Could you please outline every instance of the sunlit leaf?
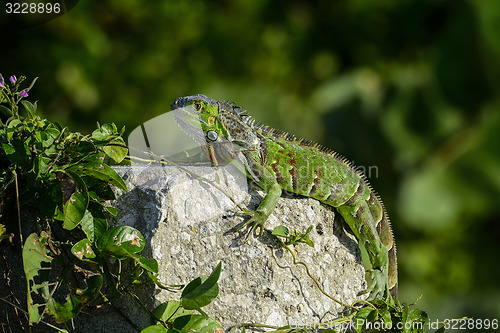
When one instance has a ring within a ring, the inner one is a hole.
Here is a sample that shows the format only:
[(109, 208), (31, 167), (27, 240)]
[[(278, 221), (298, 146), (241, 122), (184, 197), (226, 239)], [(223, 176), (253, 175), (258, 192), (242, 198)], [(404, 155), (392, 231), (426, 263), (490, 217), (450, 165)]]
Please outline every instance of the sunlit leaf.
[(49, 284), (49, 278), (47, 270), (50, 266), (53, 259), (49, 254), (47, 247), (47, 235), (42, 232), (43, 238), (34, 233), (30, 235), (26, 240), (23, 249), (23, 266), (28, 286), (27, 295), (27, 299), (29, 318), (30, 323), (38, 322), (42, 319), (42, 315), (45, 305), (44, 303), (34, 303), (33, 294), (41, 296), (46, 300), (50, 299)]
[(105, 208), (111, 215), (116, 216), (118, 212), (118, 209), (114, 207), (105, 207)]
[(153, 258), (148, 258), (140, 256), (138, 257), (136, 257), (136, 261), (138, 262), (140, 266), (149, 271), (153, 273), (158, 273), (158, 262)]
[(148, 274), (151, 279), (155, 284), (157, 286), (162, 289), (164, 289), (170, 291), (180, 291), (183, 287), (184, 289), (184, 285), (166, 285), (160, 282), (158, 278), (157, 274), (156, 274), (149, 272), (148, 273)]
[(145, 245), (145, 240), (142, 234), (135, 228), (128, 226), (115, 226), (106, 231), (98, 240), (97, 247), (98, 245), (99, 250), (106, 252), (120, 258), (130, 257), (133, 254), (142, 251)]
[(122, 138), (118, 138), (111, 141), (105, 146), (102, 148), (106, 155), (111, 158), (114, 163), (118, 164), (123, 161), (123, 159), (127, 156), (128, 152), (128, 148), (127, 148), (125, 143)]
[(22, 100), (21, 102), (22, 104), (28, 112), (29, 115), (32, 120), (36, 115), (36, 104), (34, 105), (28, 101), (26, 100)]
[[(65, 303), (58, 303), (53, 297), (54, 292), (49, 287), (55, 288), (56, 284), (50, 282), (49, 274), (53, 258), (50, 254), (49, 245), (50, 235), (42, 231), (39, 237), (35, 232), (27, 238), (23, 248), (23, 265), (26, 278), (28, 282), (28, 290), (27, 294), (29, 319), (30, 323), (37, 323), (43, 319), (43, 313), (51, 315), (53, 320), (60, 323), (73, 318), (77, 315), (83, 307), (98, 296), (103, 281), (101, 275), (94, 275), (85, 280), (87, 285), (87, 289), (78, 289), (73, 293), (68, 294)], [(37, 302), (34, 301), (33, 295), (36, 295)]]
[(91, 259), (96, 257), (96, 255), (93, 250), (91, 244), (92, 243), (86, 238), (81, 240), (75, 244), (73, 246), (71, 249), (71, 253), (81, 260)]
[(70, 168), (73, 172), (83, 173), (89, 176), (102, 180), (115, 186), (125, 191), (128, 191), (126, 186), (122, 178), (110, 167), (106, 164), (100, 161), (92, 161), (79, 164)]
[(283, 226), (280, 225), (280, 226), (275, 227), (272, 232), (272, 235), (283, 237), (287, 237), (289, 234), (289, 230), (287, 227)]
[(201, 315), (195, 314), (193, 315), (187, 315), (178, 317), (174, 320), (172, 324), (174, 329), (176, 329), (182, 332), (212, 333), (222, 333), (224, 332), (220, 325), (214, 320), (208, 317)]
[(101, 237), (101, 236), (107, 229), (107, 222), (105, 217), (103, 213), (93, 205), (90, 205), (83, 218), (81, 222), (82, 229), (85, 233), (88, 239), (92, 242), (94, 242)]
[(212, 302), (217, 296), (219, 292), (219, 290), (217, 282), (220, 275), (221, 269), (221, 264), (220, 262), (209, 277), (202, 276), (195, 279), (188, 284), (184, 289), (181, 296), (181, 303), (184, 308), (189, 309), (193, 309), (197, 310), (202, 313), (201, 307), (205, 306)]
[(157, 306), (153, 312), (156, 318), (151, 318), (151, 324), (156, 324), (158, 323), (156, 319), (157, 318), (163, 321), (167, 321), (167, 320), (171, 321), (180, 316), (195, 314), (194, 310), (188, 310), (182, 307), (179, 301), (168, 301)]
[(78, 175), (67, 170), (65, 173), (75, 182), (76, 186), (75, 190), (70, 197), (63, 206), (64, 217), (63, 226), (66, 229), (71, 230), (77, 226), (81, 222), (86, 212), (89, 202), (89, 198), (86, 185), (82, 179)]
[(141, 333), (161, 333), (172, 332), (172, 330), (166, 330), (168, 329), (161, 325), (152, 325), (148, 327), (142, 330), (141, 329)]

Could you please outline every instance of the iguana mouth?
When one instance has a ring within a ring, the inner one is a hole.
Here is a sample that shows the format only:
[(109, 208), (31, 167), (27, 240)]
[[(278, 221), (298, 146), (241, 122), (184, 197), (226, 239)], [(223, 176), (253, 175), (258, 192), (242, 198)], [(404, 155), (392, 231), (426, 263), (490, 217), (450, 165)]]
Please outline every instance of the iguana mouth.
[(198, 114), (194, 105), (187, 104), (195, 98), (198, 99), (203, 100), (212, 104), (217, 104), (217, 102), (201, 94), (188, 97), (181, 97), (174, 100), (171, 105), (171, 109), (174, 114), (174, 118), (177, 124), (183, 131), (200, 145), (203, 147), (207, 145), (205, 134), (202, 129), (201, 124), (209, 125)]

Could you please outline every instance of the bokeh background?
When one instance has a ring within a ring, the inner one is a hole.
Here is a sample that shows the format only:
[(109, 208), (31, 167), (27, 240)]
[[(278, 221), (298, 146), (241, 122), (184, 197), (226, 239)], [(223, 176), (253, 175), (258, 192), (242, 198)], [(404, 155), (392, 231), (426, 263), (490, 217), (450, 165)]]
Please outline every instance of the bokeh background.
[(1, 14), (0, 71), (6, 79), (12, 74), (40, 78), (28, 97), (39, 102), (40, 112), (46, 117), (76, 131), (88, 133), (99, 123), (114, 122), (120, 127), (125, 125), (128, 133), (141, 124), (168, 111), (172, 99), (201, 92), (212, 98), (235, 101), (261, 122), (333, 148), (367, 170), (371, 182), (384, 200), (394, 227), (398, 245), (401, 300), (411, 303), (421, 296), (418, 307), (428, 311), (432, 320), (463, 317), (500, 319), (500, 93), (500, 0), (380, 0), (268, 1), (262, 0), (206, 1), (196, 0), (134, 1), (130, 0), (82, 1), (65, 1), (65, 14), (46, 22), (43, 16)]

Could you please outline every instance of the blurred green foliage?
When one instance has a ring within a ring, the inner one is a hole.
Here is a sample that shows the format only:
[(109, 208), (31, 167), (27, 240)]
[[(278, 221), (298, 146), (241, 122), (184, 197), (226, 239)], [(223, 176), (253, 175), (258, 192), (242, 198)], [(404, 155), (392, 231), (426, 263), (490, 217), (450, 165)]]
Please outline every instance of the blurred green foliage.
[(216, 1), (186, 0), (150, 1), (114, 0), (109, 1), (81, 1), (67, 13), (40, 26), (8, 29), (9, 17), (2, 17), (0, 67), (3, 75), (22, 74), (29, 78), (38, 77), (41, 83), (29, 95), (40, 100), (39, 109), (47, 117), (80, 132), (94, 128), (96, 121), (126, 125), (128, 133), (142, 123), (169, 110), (171, 100), (180, 96), (203, 93), (212, 98), (236, 101), (263, 123), (324, 144), (345, 155), (359, 165), (378, 167), (368, 177), (384, 200), (393, 222), (399, 248), (400, 294), (403, 301), (410, 301), (424, 294), (418, 306), (429, 311), (432, 320), (466, 316), (482, 318), (500, 318), (499, 259), (500, 211), (500, 0), (372, 0), (274, 1), (254, 0)]

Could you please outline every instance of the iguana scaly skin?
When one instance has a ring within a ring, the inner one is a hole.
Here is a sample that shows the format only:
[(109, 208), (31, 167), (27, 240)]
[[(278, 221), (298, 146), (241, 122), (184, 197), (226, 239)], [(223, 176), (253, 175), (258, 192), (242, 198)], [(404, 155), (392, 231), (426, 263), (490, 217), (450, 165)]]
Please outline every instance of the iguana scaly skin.
[(251, 234), (258, 227), (262, 230), (262, 226), (274, 209), (283, 190), (316, 199), (323, 203), (334, 207), (347, 223), (359, 242), (366, 248), (372, 268), (369, 272), (371, 276), (371, 283), (367, 290), (370, 299), (379, 298), (397, 297), (397, 267), (396, 248), (389, 219), (379, 196), (373, 191), (366, 178), (343, 157), (334, 152), (319, 145), (257, 123), (240, 108), (231, 103), (213, 100), (203, 95), (194, 95), (176, 99), (172, 104), (172, 110), (176, 110), (175, 118), (182, 128), (200, 144), (205, 155), (210, 158), (212, 165), (224, 165), (237, 158), (243, 162), (246, 175), (265, 191), (266, 195), (254, 212), (246, 211), (252, 217), (241, 227), (252, 225)]

